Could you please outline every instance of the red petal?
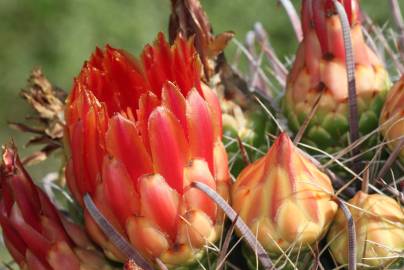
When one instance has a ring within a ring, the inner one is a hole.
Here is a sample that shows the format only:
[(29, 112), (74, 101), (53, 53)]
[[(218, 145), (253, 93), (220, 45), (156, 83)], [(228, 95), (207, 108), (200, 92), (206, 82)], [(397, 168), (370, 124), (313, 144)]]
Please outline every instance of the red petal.
[(207, 162), (212, 173), (214, 173), (213, 157), (214, 134), (211, 113), (209, 108), (207, 104), (204, 100), (199, 94), (196, 90), (192, 90), (189, 95), (187, 99), (187, 106), (188, 134), (191, 153), (191, 158), (202, 158)]
[(41, 216), (42, 232), (42, 236), (46, 238), (50, 243), (54, 243), (60, 241), (66, 242), (70, 244), (72, 244), (72, 243), (66, 234), (63, 227), (57, 222), (47, 217)]
[(47, 264), (48, 263), (43, 261), (31, 252), (28, 249), (26, 256), (27, 269), (34, 270), (52, 270), (52, 268)]
[(192, 43), (193, 41), (191, 38), (188, 42), (184, 39), (179, 37), (174, 41), (173, 52), (173, 74), (174, 80), (181, 90), (183, 95), (187, 95), (190, 90), (195, 87), (199, 91), (201, 91), (200, 80), (200, 76), (201, 68), (198, 56)]
[(82, 197), (79, 190), (74, 171), (73, 161), (71, 157), (67, 162), (65, 172), (66, 179), (67, 181), (67, 185), (69, 190), (72, 194), (75, 200), (82, 206), (83, 206)]
[(1, 204), (0, 205), (0, 213), (4, 215), (4, 216), (8, 216), (15, 201), (12, 189), (9, 184), (9, 182), (6, 178), (2, 178), (1, 174), (0, 177), (0, 190), (1, 194), (0, 199)]
[(352, 27), (353, 22), (352, 19), (353, 19), (352, 16), (352, 0), (345, 0), (343, 4), (344, 4), (345, 10), (348, 17), (349, 22)]
[[(31, 195), (36, 192), (31, 192), (29, 184), (20, 177), (16, 176), (12, 176), (10, 180), (10, 185), (14, 195), (15, 202), (14, 207), (18, 207), (19, 212), (24, 220), (24, 223), (26, 223), (34, 229), (40, 232), (41, 228), (39, 216), (40, 212), (39, 205), (39, 201), (33, 201), (34, 199)], [(38, 198), (36, 194), (35, 198)]]
[(210, 218), (213, 222), (216, 218), (216, 213), (217, 207), (215, 203), (203, 192), (195, 188), (190, 188), (189, 184), (195, 181), (201, 182), (216, 190), (216, 184), (206, 162), (205, 161), (196, 159), (191, 162), (190, 165), (184, 168), (184, 188), (189, 188), (185, 193), (184, 193), (183, 197), (187, 206), (187, 210), (201, 210), (205, 212)]
[[(58, 212), (47, 196), (43, 191), (38, 188), (38, 194), (40, 199), (41, 211), (41, 216), (44, 216), (50, 221), (46, 223), (51, 226), (53, 228), (55, 228), (54, 232), (56, 233), (54, 239), (61, 240), (65, 241), (70, 244), (72, 243), (66, 233)], [(44, 226), (44, 218), (41, 219), (42, 226)], [(45, 235), (46, 233), (46, 228), (43, 228), (43, 231)], [(47, 239), (51, 239), (49, 238), (47, 237)]]
[(154, 110), (149, 119), (149, 128), (150, 144), (155, 172), (160, 173), (166, 180), (169, 185), (181, 194), (183, 186), (183, 168), (187, 162), (188, 158), (188, 149), (183, 130), (179, 122), (172, 113), (163, 107), (159, 107)]
[(164, 84), (162, 94), (162, 105), (168, 108), (175, 116), (179, 121), (184, 131), (186, 131), (187, 125), (186, 118), (185, 113), (186, 115), (186, 104), (185, 99), (180, 90), (177, 86), (172, 83), (168, 81)]
[(89, 237), (81, 226), (70, 221), (65, 219), (62, 219), (63, 226), (66, 231), (66, 232), (69, 237), (74, 243), (76, 245), (79, 247), (83, 248), (87, 248), (93, 245)]
[(71, 143), (72, 151), (71, 149), (73, 163), (74, 173), (77, 185), (81, 195), (88, 193), (93, 194), (95, 190), (96, 182), (95, 184), (96, 179), (90, 178), (87, 171), (85, 167), (85, 163), (84, 159), (85, 155), (84, 150), (84, 132), (83, 125), (82, 121), (79, 121), (69, 128), (73, 131), (70, 133), (71, 138), (70, 143)]
[(58, 270), (77, 270), (81, 269), (80, 262), (78, 258), (68, 245), (64, 242), (56, 242), (52, 247), (47, 257), (49, 263), (53, 269)]
[[(110, 242), (108, 238), (99, 227), (92, 218), (88, 211), (84, 208), (84, 219), (86, 230), (94, 241), (105, 250), (107, 250), (119, 261), (123, 261), (126, 259), (119, 250)], [(119, 221), (114, 213), (112, 208), (109, 203), (105, 195), (104, 185), (98, 185), (94, 196), (92, 197), (96, 206), (103, 215), (111, 224), (121, 235), (125, 236), (125, 232)]]
[(41, 215), (43, 215), (51, 219), (56, 222), (62, 227), (62, 223), (60, 217), (59, 218), (59, 213), (48, 197), (42, 190), (38, 188), (37, 193), (38, 191), (38, 196), (40, 201), (41, 209)]
[[(291, 157), (294, 153), (295, 147), (293, 143), (289, 137), (286, 132), (282, 132), (278, 137), (271, 148), (272, 149), (270, 155), (268, 159), (267, 164), (278, 164), (286, 170), (289, 175), (290, 186), (292, 191), (296, 191), (296, 172), (292, 166)], [(268, 168), (265, 169), (268, 171)]]
[(124, 232), (123, 228), (118, 221), (117, 217), (110, 204), (109, 205), (109, 201), (106, 196), (106, 191), (104, 190), (105, 186), (103, 185), (98, 185), (94, 196), (93, 197), (94, 203), (97, 207), (99, 210), (105, 217), (115, 228), (119, 233), (124, 234)]
[(327, 35), (329, 47), (328, 48), (330, 53), (331, 53), (336, 57), (344, 61), (345, 61), (345, 47), (343, 37), (342, 26), (340, 22), (340, 20), (338, 16), (334, 16), (326, 20), (327, 34)]
[(147, 74), (148, 80), (154, 93), (158, 96), (160, 96), (163, 85), (167, 80), (172, 80), (172, 59), (170, 48), (167, 42), (166, 42), (162, 33), (159, 34), (155, 43), (153, 46), (146, 46), (142, 54), (142, 58), (145, 69)]
[(169, 186), (161, 175), (155, 174), (145, 176), (140, 179), (140, 190), (142, 214), (153, 221), (162, 231), (166, 233), (174, 240), (176, 236), (178, 217), (178, 193)]
[(157, 97), (156, 95), (151, 92), (147, 92), (140, 97), (139, 102), (139, 108), (137, 111), (138, 127), (145, 146), (148, 152), (150, 153), (150, 147), (148, 129), (148, 122), (150, 115), (155, 108), (160, 105), (160, 101)]
[(10, 147), (5, 149), (3, 156), (3, 171), (0, 176), (1, 190), (3, 194), (2, 201), (2, 210), (5, 216), (10, 215), (11, 207), (16, 203), (21, 210), (21, 212), (26, 222), (40, 232), (41, 227), (40, 222), (38, 217), (41, 211), (37, 192), (37, 188), (33, 183), (31, 178), (22, 165), (15, 148)]
[(72, 91), (75, 96), (73, 99), (73, 96), (69, 97), (68, 102), (66, 109), (66, 120), (69, 125), (67, 126), (69, 127), (79, 121), (87, 114), (90, 108), (91, 101), (90, 100), (90, 96), (95, 96), (90, 92), (86, 91), (85, 87), (77, 82)]
[(125, 172), (128, 171), (132, 182), (136, 184), (139, 176), (152, 172), (152, 165), (150, 157), (145, 148), (139, 135), (134, 123), (126, 119), (121, 115), (119, 114), (110, 119), (109, 128), (106, 135), (107, 150), (112, 156), (121, 161), (126, 168)]
[(138, 201), (138, 196), (136, 193), (134, 184), (125, 167), (122, 163), (117, 160), (106, 157), (104, 160), (102, 178), (105, 186), (104, 190), (106, 193), (105, 195), (108, 201), (111, 206), (113, 211), (116, 215), (120, 222), (123, 227), (126, 225), (127, 218), (138, 213), (139, 202)]
[(313, 15), (314, 27), (321, 46), (323, 55), (329, 52), (329, 46), (327, 38), (326, 19), (324, 1), (313, 1), (312, 4)]
[(13, 246), (13, 250), (12, 254), (14, 257), (18, 255), (18, 257), (20, 257), (19, 255), (24, 256), (25, 253), (27, 248), (25, 243), (23, 239), (21, 238), (8, 217), (3, 215), (3, 214), (4, 213), (0, 214), (0, 222), (2, 229), (3, 236), (6, 243), (7, 245), (7, 242)]
[(42, 259), (46, 258), (48, 252), (51, 246), (51, 243), (37, 231), (30, 226), (25, 222), (20, 210), (17, 205), (14, 205), (12, 209), (10, 219), (15, 229), (16, 230), (32, 252), (39, 258)]
[[(93, 55), (91, 60), (85, 64), (79, 76), (75, 81), (73, 89), (68, 101), (67, 119), (69, 124), (78, 120), (73, 120), (70, 116), (75, 115), (70, 112), (75, 107), (79, 112), (81, 105), (76, 102), (82, 92), (93, 93), (98, 100), (105, 103), (110, 114), (124, 110), (128, 107), (137, 109), (139, 96), (150, 88), (141, 68), (134, 58), (129, 54), (123, 50), (115, 49), (106, 45), (106, 50), (102, 51), (98, 49)], [(77, 115), (84, 115), (79, 113)]]
[(122, 50), (115, 49), (107, 45), (106, 50), (105, 69), (107, 78), (108, 88), (103, 90), (109, 92), (115, 102), (119, 103), (120, 110), (124, 110), (128, 107), (135, 109), (137, 108), (138, 104), (137, 102), (141, 94), (145, 93), (149, 88), (147, 81), (136, 61), (130, 54)]
[(214, 127), (214, 137), (217, 138), (221, 138), (222, 134), (222, 113), (219, 101), (217, 96), (213, 90), (207, 86), (203, 84), (202, 87), (203, 96), (206, 101), (209, 105), (210, 110), (212, 114), (212, 119)]
[[(15, 262), (21, 266), (21, 264), (25, 262), (25, 255), (26, 249), (24, 248), (25, 249), (21, 252), (14, 244), (14, 242), (8, 239), (7, 236), (4, 235), (4, 244), (10, 254), (13, 258)], [(4, 232), (4, 227), (3, 229), (3, 234)]]
[(312, 10), (311, 6), (312, 4), (312, 0), (303, 0), (302, 3), (302, 10), (301, 14), (302, 18), (302, 26), (304, 33), (305, 36), (311, 29), (312, 14)]
[[(87, 114), (84, 119), (83, 123), (84, 135), (84, 152), (85, 156), (83, 157), (84, 161), (85, 169), (87, 172), (89, 178), (93, 185), (97, 183), (100, 174), (102, 158), (104, 154), (102, 150), (102, 146), (104, 145), (103, 134), (101, 137), (98, 131), (100, 122), (98, 124), (99, 112), (93, 107)], [(101, 128), (104, 129), (105, 127)], [(75, 151), (75, 149), (72, 150)]]

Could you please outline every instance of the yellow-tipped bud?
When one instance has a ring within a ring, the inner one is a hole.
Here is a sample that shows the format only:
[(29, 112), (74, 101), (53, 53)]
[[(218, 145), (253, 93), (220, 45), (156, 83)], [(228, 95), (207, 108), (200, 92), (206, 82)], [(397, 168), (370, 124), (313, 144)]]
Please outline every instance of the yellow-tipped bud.
[[(403, 210), (395, 200), (387, 196), (376, 194), (367, 194), (359, 191), (349, 202), (349, 208), (355, 222), (356, 236), (357, 259), (358, 263), (372, 267), (379, 267), (392, 262), (399, 257), (399, 253), (404, 251), (404, 214)], [(348, 238), (346, 218), (341, 210), (339, 210), (331, 227), (327, 239), (332, 253), (337, 262), (341, 264), (348, 264)]]
[(307, 247), (322, 238), (332, 220), (337, 209), (337, 204), (332, 200), (333, 190), (330, 179), (323, 173), (306, 157), (295, 147), (287, 135), (283, 133), (278, 138), (265, 156), (251, 164), (242, 171), (233, 187), (232, 194), (233, 207), (247, 224), (267, 251), (274, 255), (281, 254), (283, 250), (295, 247), (294, 250)]

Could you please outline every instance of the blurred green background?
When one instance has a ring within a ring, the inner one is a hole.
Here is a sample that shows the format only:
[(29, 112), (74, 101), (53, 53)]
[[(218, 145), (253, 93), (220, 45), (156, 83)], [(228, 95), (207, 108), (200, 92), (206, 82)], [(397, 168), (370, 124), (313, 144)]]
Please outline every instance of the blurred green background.
[[(169, 0), (117, 0), (113, 1), (85, 0), (0, 0), (0, 43), (3, 47), (0, 51), (0, 143), (3, 144), (13, 138), (24, 155), (33, 150), (22, 148), (28, 137), (7, 128), (7, 120), (23, 121), (30, 111), (29, 106), (19, 98), (19, 90), (25, 86), (29, 73), (34, 66), (42, 67), (45, 74), (53, 83), (69, 91), (74, 76), (78, 73), (83, 63), (89, 56), (96, 46), (103, 46), (108, 43), (116, 47), (120, 47), (138, 55), (145, 43), (153, 41), (158, 31), (167, 32), (168, 17), (170, 12)], [(292, 55), (297, 47), (289, 21), (282, 7), (278, 5), (276, 0), (201, 0), (216, 33), (228, 30), (235, 31), (237, 40), (243, 41), (246, 33), (256, 21), (261, 21), (269, 33), (274, 47), (281, 56)], [(391, 25), (388, 0), (362, 0), (362, 6), (379, 24), (390, 23)], [(29, 168), (37, 179), (43, 176), (50, 170), (57, 170), (55, 163), (51, 161)], [(228, 52), (230, 60), (235, 47), (233, 43)], [(294, 4), (298, 6), (300, 1), (294, 0)], [(399, 2), (404, 10), (404, 1)]]

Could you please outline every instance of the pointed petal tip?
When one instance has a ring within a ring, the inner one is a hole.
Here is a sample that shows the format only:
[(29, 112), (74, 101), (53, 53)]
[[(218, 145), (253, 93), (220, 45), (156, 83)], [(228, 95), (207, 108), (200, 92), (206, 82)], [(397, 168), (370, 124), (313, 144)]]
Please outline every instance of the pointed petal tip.
[(141, 177), (139, 181), (139, 185), (141, 208), (141, 214), (148, 218), (173, 240), (176, 238), (179, 204), (179, 195), (176, 190), (170, 187), (164, 177), (159, 174), (149, 174)]
[(270, 151), (272, 149), (276, 149), (276, 151), (278, 151), (282, 149), (287, 149), (292, 148), (292, 150), (295, 146), (294, 144), (287, 133), (286, 132), (282, 132), (277, 138), (274, 143), (272, 147), (268, 150)]
[(288, 134), (286, 133), (288, 132), (281, 132), (278, 137), (278, 140), (283, 141), (291, 141), (291, 140)]
[(131, 178), (124, 164), (115, 158), (105, 157), (103, 164), (103, 171), (102, 175), (104, 186), (105, 196), (108, 202), (112, 207), (122, 226), (125, 226), (127, 219), (131, 216), (137, 214), (139, 205), (137, 191), (136, 193), (134, 182)]
[(4, 166), (4, 170), (8, 171), (12, 170), (12, 169), (15, 165), (17, 155), (16, 154), (17, 150), (16, 147), (13, 142), (9, 144), (2, 146), (3, 151), (2, 158), (2, 165)]

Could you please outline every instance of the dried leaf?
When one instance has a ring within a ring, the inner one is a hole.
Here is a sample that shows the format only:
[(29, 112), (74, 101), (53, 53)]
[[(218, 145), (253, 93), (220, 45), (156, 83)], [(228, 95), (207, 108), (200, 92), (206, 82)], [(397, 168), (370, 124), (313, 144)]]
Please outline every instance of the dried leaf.
[(10, 127), (22, 132), (32, 133), (36, 135), (27, 142), (25, 146), (36, 145), (43, 145), (43, 148), (39, 151), (27, 157), (24, 161), (25, 165), (33, 164), (44, 160), (53, 152), (63, 145), (62, 141), (64, 130), (65, 121), (64, 120), (64, 101), (67, 94), (62, 90), (52, 85), (39, 68), (35, 68), (30, 75), (26, 88), (21, 91), (21, 95), (31, 106), (34, 110), (36, 114), (27, 116), (27, 120), (30, 120), (29, 124), (13, 122), (8, 123)]
[(201, 59), (204, 68), (205, 78), (207, 80), (216, 73), (217, 61), (218, 56), (222, 54), (224, 49), (235, 34), (231, 32), (225, 32), (215, 36), (213, 32), (207, 16), (200, 3), (198, 0), (171, 0), (172, 12), (170, 16), (169, 31), (170, 42), (172, 43), (179, 34), (187, 38), (194, 37), (195, 46)]

